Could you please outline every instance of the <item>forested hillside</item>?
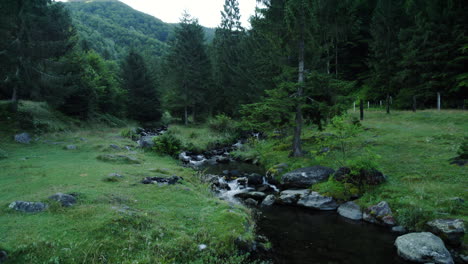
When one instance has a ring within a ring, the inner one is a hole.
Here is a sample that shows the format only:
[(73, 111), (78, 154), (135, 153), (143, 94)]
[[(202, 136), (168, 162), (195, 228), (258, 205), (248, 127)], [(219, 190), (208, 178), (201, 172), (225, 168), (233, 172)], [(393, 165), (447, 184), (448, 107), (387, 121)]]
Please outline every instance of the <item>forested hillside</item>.
[[(165, 23), (157, 18), (135, 10), (123, 3), (117, 0), (97, 0), (91, 1), (79, 0), (69, 1), (66, 5), (67, 9), (70, 10), (73, 21), (82, 42), (81, 44), (87, 49), (93, 49), (106, 59), (120, 59), (125, 55), (129, 47), (152, 56), (160, 56), (167, 52), (167, 43), (172, 35), (176, 24)], [(204, 28), (207, 35), (207, 40), (210, 41), (213, 37), (214, 30), (209, 28)]]

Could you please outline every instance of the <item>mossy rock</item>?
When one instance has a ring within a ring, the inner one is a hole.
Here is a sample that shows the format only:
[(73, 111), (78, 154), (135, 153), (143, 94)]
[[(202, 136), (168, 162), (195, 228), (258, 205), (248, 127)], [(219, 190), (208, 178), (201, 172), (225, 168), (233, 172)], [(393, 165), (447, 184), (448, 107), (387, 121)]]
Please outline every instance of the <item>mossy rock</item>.
[(5, 151), (1, 149), (0, 150), (0, 160), (8, 158), (8, 153)]
[(123, 164), (141, 164), (142, 162), (135, 157), (125, 155), (109, 154), (98, 155), (97, 159), (104, 162), (114, 163)]

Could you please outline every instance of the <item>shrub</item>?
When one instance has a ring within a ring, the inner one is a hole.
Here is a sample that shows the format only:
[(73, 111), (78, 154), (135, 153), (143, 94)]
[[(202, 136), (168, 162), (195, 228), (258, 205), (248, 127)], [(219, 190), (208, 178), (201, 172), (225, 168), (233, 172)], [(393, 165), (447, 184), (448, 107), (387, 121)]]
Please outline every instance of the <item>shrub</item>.
[(397, 210), (397, 220), (399, 224), (404, 226), (411, 230), (415, 230), (418, 231), (424, 228), (426, 222), (431, 220), (434, 216), (433, 211), (426, 210), (422, 208), (416, 208), (411, 206), (407, 206)]
[(129, 138), (133, 140), (134, 140), (138, 139), (139, 135), (137, 133), (135, 128), (126, 128), (120, 131), (120, 135), (125, 138)]
[[(327, 130), (332, 133), (329, 135), (322, 135), (317, 138), (319, 149), (321, 150), (325, 148), (337, 150), (336, 157), (337, 162), (341, 165), (345, 164), (348, 157), (355, 153), (360, 147), (360, 142), (356, 142), (356, 137), (362, 130), (360, 123), (349, 120), (347, 116), (344, 115), (340, 116), (336, 116), (332, 118), (331, 123), (327, 126)], [(331, 152), (317, 152), (322, 155), (327, 155), (331, 154)]]
[(335, 180), (332, 175), (326, 182), (320, 183), (312, 186), (312, 190), (316, 191), (323, 195), (327, 196), (332, 197), (338, 200), (345, 201), (349, 200), (354, 197), (359, 196), (361, 192), (358, 187), (350, 183), (339, 182)]
[(468, 137), (465, 137), (461, 144), (457, 153), (458, 155), (459, 153), (459, 158), (464, 159), (468, 159)]
[(346, 161), (348, 166), (351, 170), (351, 175), (356, 175), (360, 174), (361, 171), (366, 170), (366, 171), (377, 170), (379, 169), (379, 165), (378, 161), (380, 158), (380, 156), (370, 152), (371, 151), (367, 151), (364, 155), (358, 156), (354, 159)]
[(182, 148), (182, 141), (170, 133), (166, 133), (162, 135), (154, 138), (153, 141), (155, 144), (153, 148), (154, 151), (161, 154), (166, 154), (171, 156), (175, 156), (176, 155), (180, 152)]
[(8, 157), (8, 156), (7, 152), (1, 149), (0, 150), (0, 160), (3, 159), (9, 158)]
[(216, 132), (225, 133), (234, 133), (237, 131), (238, 127), (237, 122), (231, 119), (230, 117), (223, 114), (219, 114), (221, 115), (217, 115), (214, 119), (209, 120), (209, 125), (210, 129)]
[(162, 125), (168, 126), (170, 124), (174, 121), (174, 119), (171, 114), (167, 111), (165, 112), (164, 112), (161, 118), (161, 121)]

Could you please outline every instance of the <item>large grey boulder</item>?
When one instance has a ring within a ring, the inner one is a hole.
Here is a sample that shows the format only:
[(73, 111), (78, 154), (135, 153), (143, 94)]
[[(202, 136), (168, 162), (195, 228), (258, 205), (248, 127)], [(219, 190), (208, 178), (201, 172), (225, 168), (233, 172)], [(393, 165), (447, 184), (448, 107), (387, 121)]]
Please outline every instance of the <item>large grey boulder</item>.
[(64, 149), (69, 150), (76, 150), (77, 148), (77, 146), (75, 145), (68, 145), (64, 147)]
[(437, 219), (427, 223), (431, 232), (439, 236), (447, 243), (452, 246), (456, 247), (460, 246), (465, 233), (465, 229), (464, 222), (459, 219)]
[(7, 258), (8, 260), (8, 256), (6, 252), (6, 251), (0, 249), (0, 263), (2, 263), (6, 262)]
[(97, 159), (102, 161), (105, 162), (115, 163), (122, 164), (141, 164), (142, 162), (133, 156), (121, 155), (108, 154), (98, 155)]
[(262, 201), (261, 206), (263, 207), (267, 207), (272, 206), (275, 202), (275, 196), (273, 195), (269, 195)]
[(317, 192), (311, 192), (304, 195), (298, 200), (297, 205), (319, 210), (336, 210), (338, 206), (338, 205), (335, 200), (331, 197), (322, 196)]
[(244, 200), (244, 204), (248, 206), (254, 207), (258, 206), (258, 201), (255, 200), (251, 198), (247, 198), (249, 199)]
[(142, 148), (152, 148), (154, 145), (153, 138), (154, 140), (155, 136), (142, 136), (138, 141), (139, 147)]
[(21, 133), (16, 135), (15, 134), (14, 139), (15, 141), (22, 144), (29, 144), (31, 140), (31, 137), (29, 133)]
[(278, 200), (279, 202), (284, 204), (295, 205), (299, 199), (300, 199), (307, 194), (311, 192), (310, 191), (309, 189), (303, 189), (301, 190), (286, 190), (281, 192)]
[(14, 201), (16, 202), (12, 202), (9, 206), (9, 208), (18, 211), (28, 213), (35, 213), (43, 211), (47, 209), (48, 207), (48, 205), (40, 202), (34, 202), (18, 201)]
[(262, 201), (266, 196), (266, 194), (262, 192), (243, 192), (235, 195), (234, 196), (243, 200), (249, 199), (249, 198), (253, 199), (257, 201)]
[(431, 233), (427, 232), (423, 232), (419, 233), (411, 233), (404, 235), (398, 237), (395, 242), (395, 246), (397, 247), (397, 252), (399, 256), (409, 261), (420, 263), (450, 264), (454, 264), (454, 262), (449, 252), (446, 248), (442, 240), (438, 237)]
[(329, 178), (330, 175), (334, 173), (334, 170), (330, 168), (321, 166), (314, 166), (312, 167), (301, 168), (287, 173), (282, 176), (282, 183), (289, 188), (309, 188), (311, 185), (325, 181)]
[(63, 206), (65, 207), (69, 207), (73, 205), (77, 202), (75, 197), (71, 195), (67, 194), (59, 193), (57, 193), (49, 197), (50, 200), (54, 200), (58, 202)]
[(363, 216), (362, 210), (361, 210), (360, 206), (355, 203), (351, 201), (350, 201), (339, 206), (337, 211), (341, 216), (354, 220), (362, 220)]
[(387, 226), (394, 226), (396, 225), (396, 221), (393, 216), (391, 209), (387, 202), (383, 201), (379, 203), (379, 204), (371, 206), (365, 210), (363, 216), (363, 220), (368, 222), (382, 225)]
[(245, 176), (248, 180), (248, 184), (249, 186), (256, 185), (261, 185), (263, 182), (263, 176), (257, 173), (253, 173)]

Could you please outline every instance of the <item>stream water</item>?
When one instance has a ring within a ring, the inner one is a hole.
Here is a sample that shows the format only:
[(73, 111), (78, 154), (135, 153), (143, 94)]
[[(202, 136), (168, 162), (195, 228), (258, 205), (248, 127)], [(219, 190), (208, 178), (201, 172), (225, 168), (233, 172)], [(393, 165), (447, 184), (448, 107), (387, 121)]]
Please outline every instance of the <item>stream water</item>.
[(279, 264), (300, 264), (304, 263), (329, 264), (398, 264), (407, 263), (397, 256), (396, 249), (393, 245), (396, 235), (391, 233), (385, 228), (360, 221), (348, 220), (335, 212), (313, 211), (296, 207), (274, 206), (260, 210), (257, 222), (258, 233), (267, 237), (272, 244), (272, 250), (270, 254), (261, 256), (262, 259), (267, 259)]
[[(389, 229), (361, 221), (355, 221), (345, 218), (334, 212), (317, 211), (296, 207), (274, 205), (273, 207), (257, 208), (257, 217), (256, 221), (258, 234), (267, 237), (272, 245), (272, 250), (267, 253), (255, 255), (254, 259), (266, 260), (279, 264), (300, 264), (304, 263), (325, 264), (400, 264), (407, 263), (397, 256), (396, 249), (393, 244), (397, 236), (389, 231)], [(235, 170), (241, 173), (259, 173), (264, 175), (264, 171), (260, 166), (233, 161), (226, 164), (207, 165), (200, 169), (209, 174), (222, 175), (229, 171)], [(239, 185), (236, 179), (227, 183), (231, 189), (219, 194), (222, 199), (229, 200), (236, 199), (232, 196), (238, 193), (247, 191), (246, 186)], [(219, 181), (225, 181), (221, 177)]]

